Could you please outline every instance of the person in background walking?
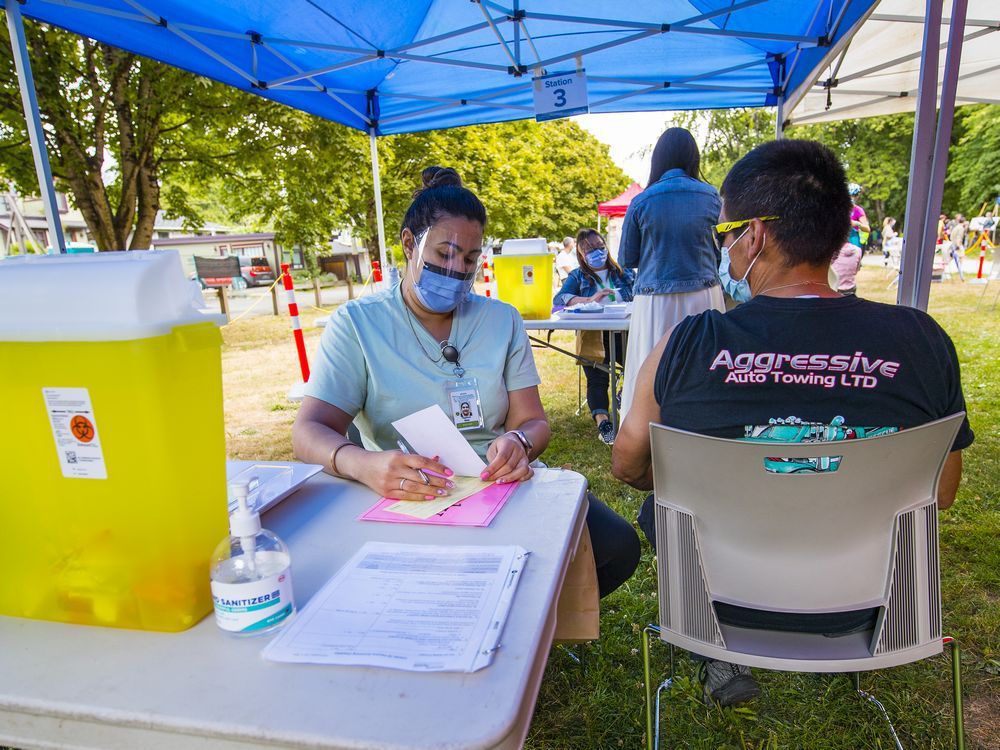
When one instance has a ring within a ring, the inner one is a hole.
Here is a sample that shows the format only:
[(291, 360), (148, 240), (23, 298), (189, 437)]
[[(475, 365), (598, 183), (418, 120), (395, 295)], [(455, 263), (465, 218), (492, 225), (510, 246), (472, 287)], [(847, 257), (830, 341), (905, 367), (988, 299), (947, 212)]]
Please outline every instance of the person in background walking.
[(853, 244), (863, 251), (865, 243), (870, 232), (870, 226), (865, 211), (861, 206), (857, 204), (857, 199), (862, 190), (861, 186), (856, 183), (849, 183), (848, 190), (852, 203), (852, 207), (850, 216), (851, 222), (851, 227), (847, 242)]
[(721, 207), (717, 189), (699, 179), (700, 154), (693, 136), (685, 128), (669, 128), (660, 137), (654, 149), (649, 181), (645, 190), (633, 199), (624, 218), (618, 260), (621, 267), (638, 269), (634, 290), (636, 296), (632, 312), (623, 385), (621, 415), (623, 420), (631, 406), (637, 374), (645, 358), (664, 334), (686, 316), (712, 309), (724, 311), (724, 299), (717, 272), (719, 257), (712, 233)]
[(965, 250), (965, 243), (968, 225), (967, 221), (964, 216), (960, 214), (956, 214), (954, 221), (948, 231), (948, 239), (950, 240), (948, 252), (949, 256), (955, 263), (960, 280), (964, 283), (964, 274), (962, 266)]
[(884, 265), (888, 267), (892, 255), (891, 250), (894, 246), (894, 240), (899, 236), (895, 229), (896, 223), (896, 219), (887, 215), (883, 221), (882, 234), (882, 248), (884, 260)]

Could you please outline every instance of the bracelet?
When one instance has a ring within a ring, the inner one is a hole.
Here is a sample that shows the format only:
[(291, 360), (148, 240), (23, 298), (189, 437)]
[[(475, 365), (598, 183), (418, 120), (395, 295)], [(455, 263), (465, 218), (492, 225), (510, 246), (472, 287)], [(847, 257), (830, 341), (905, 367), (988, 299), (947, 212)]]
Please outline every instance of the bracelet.
[(533, 446), (522, 430), (510, 430), (502, 434), (501, 437), (508, 435), (512, 435), (515, 439), (523, 448), (527, 457), (530, 459), (530, 454)]
[(334, 475), (340, 477), (344, 477), (347, 476), (343, 474), (337, 469), (336, 462), (336, 458), (339, 451), (345, 447), (354, 445), (355, 444), (347, 440), (346, 442), (339, 444), (332, 452), (329, 459), (329, 465)]

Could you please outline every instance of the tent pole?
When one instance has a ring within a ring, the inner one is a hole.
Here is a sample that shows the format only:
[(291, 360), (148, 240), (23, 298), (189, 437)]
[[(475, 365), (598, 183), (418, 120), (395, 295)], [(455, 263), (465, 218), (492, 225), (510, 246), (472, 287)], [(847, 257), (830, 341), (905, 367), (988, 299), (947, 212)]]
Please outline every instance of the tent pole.
[(925, 19), (911, 159), (910, 177), (908, 186), (903, 247), (897, 296), (897, 304), (917, 307), (917, 282), (921, 256), (927, 255), (931, 266), (935, 247), (935, 236), (925, 237), (924, 231), (928, 218), (927, 213), (933, 160), (939, 45), (943, 0), (926, 0)]
[(387, 254), (382, 203), (382, 199), (379, 164), (375, 128), (371, 127), (369, 131), (369, 135), (375, 204), (380, 256), (380, 264), (384, 274), (388, 274)]
[[(928, 238), (936, 238), (937, 219), (940, 214), (953, 121), (956, 94), (963, 43), (964, 29), (968, 0), (954, 0), (944, 71), (941, 88), (941, 98), (935, 138), (930, 188), (923, 231), (926, 247)], [(933, 260), (933, 254), (921, 253), (919, 257), (911, 306), (926, 310), (928, 306)]]
[(18, 0), (5, 0), (5, 7), (11, 44), (33, 157), (35, 168), (45, 212), (50, 246), (65, 254), (66, 249), (64, 237), (56, 201), (52, 178), (37, 101), (35, 89)]
[(775, 140), (779, 140), (783, 139), (784, 135), (785, 103), (785, 96), (780, 96), (777, 101), (777, 105), (775, 131)]

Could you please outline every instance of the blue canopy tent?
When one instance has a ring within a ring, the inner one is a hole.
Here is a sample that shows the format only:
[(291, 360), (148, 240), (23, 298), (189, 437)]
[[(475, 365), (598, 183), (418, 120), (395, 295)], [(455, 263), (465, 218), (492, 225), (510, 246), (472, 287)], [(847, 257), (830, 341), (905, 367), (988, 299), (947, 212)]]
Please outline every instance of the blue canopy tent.
[[(871, 13), (879, 0), (637, 0), (615, 9), (594, 0), (507, 0), (509, 7), (491, 0), (292, 0), (278, 4), (262, 0), (5, 0), (42, 191), (52, 193), (51, 180), (40, 137), (41, 128), (21, 28), (21, 14), (164, 62), (369, 133), (383, 265), (385, 245), (375, 138), (382, 135), (533, 117), (535, 80), (546, 74), (585, 71), (589, 112), (612, 112), (777, 106), (779, 138), (787, 101), (800, 98)], [(50, 231), (62, 247), (61, 233), (53, 226)]]

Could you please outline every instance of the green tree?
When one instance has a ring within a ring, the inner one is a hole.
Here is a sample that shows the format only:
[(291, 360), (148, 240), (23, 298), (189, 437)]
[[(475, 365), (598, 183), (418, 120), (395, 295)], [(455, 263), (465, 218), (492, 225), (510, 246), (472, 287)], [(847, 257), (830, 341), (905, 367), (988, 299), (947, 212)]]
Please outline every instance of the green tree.
[(873, 226), (880, 225), (885, 216), (890, 215), (902, 220), (905, 211), (914, 121), (912, 113), (798, 126), (788, 130), (789, 137), (816, 140), (828, 146), (840, 157), (850, 180), (862, 186), (863, 192), (858, 202), (867, 208)]
[(689, 111), (676, 114), (671, 125), (688, 128), (701, 143), (701, 171), (704, 180), (718, 187), (734, 163), (757, 145), (773, 139), (775, 131), (775, 115), (772, 110), (756, 108), (741, 108), (726, 110)]
[[(533, 236), (560, 237), (596, 223), (596, 204), (621, 192), (630, 180), (610, 159), (607, 147), (574, 123), (566, 121), (538, 124), (529, 120), (389, 136), (378, 139), (383, 208), (388, 245), (398, 247), (399, 223), (421, 181), (421, 170), (430, 165), (452, 166), (460, 173), (465, 184), (479, 196), (488, 210), (487, 235), (498, 238)], [(377, 229), (367, 135), (288, 109), (270, 124), (280, 123), (272, 136), (278, 143), (272, 153), (249, 157), (223, 180), (235, 215), (273, 225), (280, 242), (316, 246), (326, 242), (334, 229), (350, 227), (374, 256), (378, 252)]]
[(1000, 194), (1000, 105), (975, 105), (959, 108), (956, 112), (956, 136), (953, 140), (948, 176), (949, 185), (957, 196), (957, 209), (970, 214), (977, 212), (984, 203), (996, 209), (994, 202)]
[(579, 126), (567, 120), (548, 122), (519, 121), (387, 137), (379, 156), (385, 166), (382, 173), (383, 196), (389, 235), (394, 234), (415, 188), (420, 185), (420, 173), (427, 165), (438, 164), (457, 168), (467, 186), (477, 193), (489, 212), (487, 235), (498, 238), (537, 236), (554, 238), (572, 234), (596, 223), (597, 203), (615, 196), (629, 184), (629, 178), (611, 161), (607, 148)]
[[(874, 221), (880, 222), (887, 214), (902, 218), (905, 208), (913, 125), (912, 113), (796, 126), (786, 130), (786, 137), (816, 140), (830, 147), (840, 158), (851, 181), (860, 184), (864, 191), (859, 201), (869, 209)], [(775, 112), (765, 109), (735, 109), (682, 113), (674, 117), (674, 124), (689, 128), (703, 144), (701, 167), (704, 179), (718, 186), (734, 163), (755, 146), (774, 138)]]
[[(100, 250), (149, 248), (155, 217), (165, 196), (173, 199), (179, 212), (195, 213), (182, 188), (164, 196), (162, 184), (192, 169), (234, 160), (241, 154), (258, 147), (259, 137), (238, 140), (221, 137), (254, 112), (268, 109), (258, 99), (185, 72), (49, 26), (28, 21), (25, 28), (41, 116), (56, 189), (68, 194), (81, 211)], [(0, 32), (0, 144), (3, 177), (13, 180), (22, 193), (33, 194), (38, 191), (6, 25)]]
[[(221, 187), (221, 199), (228, 211), (229, 219), (249, 222), (254, 228), (273, 230), (278, 243), (288, 246), (299, 245), (308, 250), (325, 246), (334, 232), (348, 224), (348, 199), (361, 187), (359, 174), (367, 170), (368, 146), (366, 136), (345, 127), (281, 105), (264, 103), (263, 116), (246, 119), (226, 135), (228, 140), (255, 139), (258, 147), (245, 154), (219, 177), (200, 172), (202, 189), (216, 185)], [(187, 175), (192, 182), (197, 182), (195, 172), (189, 171)]]

